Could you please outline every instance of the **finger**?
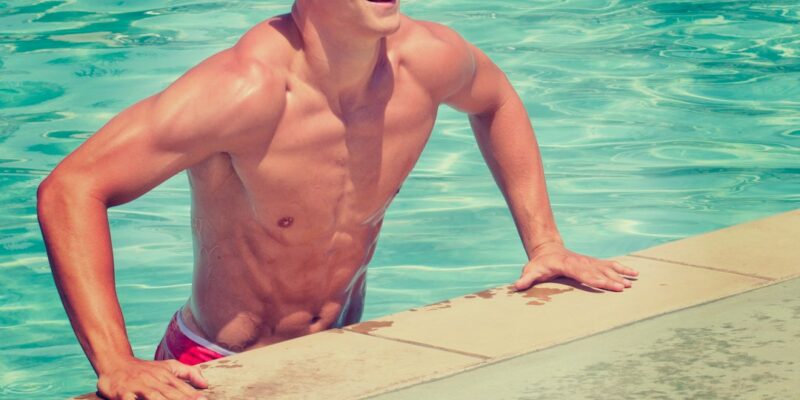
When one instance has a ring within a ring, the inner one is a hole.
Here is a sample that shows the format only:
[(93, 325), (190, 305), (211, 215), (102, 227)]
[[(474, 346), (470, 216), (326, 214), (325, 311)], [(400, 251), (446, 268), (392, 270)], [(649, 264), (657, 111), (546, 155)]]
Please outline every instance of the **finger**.
[(516, 281), (514, 285), (516, 290), (519, 291), (525, 290), (531, 287), (538, 279), (542, 278), (543, 273), (536, 271), (530, 271), (528, 272), (523, 272), (522, 276)]
[(137, 399), (152, 400), (169, 400), (161, 394), (156, 388), (150, 387), (150, 388), (140, 391), (138, 395)]
[(176, 389), (180, 391), (187, 399), (195, 399), (204, 398), (197, 390), (187, 383), (180, 378), (174, 377), (169, 383)]
[(160, 368), (150, 371), (150, 380), (147, 381), (151, 389), (155, 389), (163, 396), (168, 399), (185, 399), (193, 397), (188, 397), (175, 387), (178, 382), (184, 383), (174, 376), (170, 368)]
[(612, 261), (609, 265), (618, 273), (622, 275), (634, 277), (638, 276), (638, 271), (635, 270), (631, 268), (627, 267), (616, 261)]
[[(161, 397), (156, 397), (160, 400), (161, 398), (169, 400), (183, 400), (187, 399), (187, 396), (177, 389), (168, 383), (154, 383), (153, 386)], [(188, 397), (190, 399), (193, 397)]]
[(188, 381), (193, 387), (204, 389), (208, 387), (208, 382), (202, 374), (200, 368), (196, 366), (190, 366), (171, 359), (170, 368), (174, 375), (179, 378)]
[(602, 271), (606, 277), (608, 277), (611, 281), (616, 282), (622, 284), (624, 288), (631, 288), (631, 281), (626, 279), (611, 268), (606, 268), (602, 270)]
[(601, 289), (616, 291), (622, 291), (625, 287), (620, 283), (611, 281), (611, 280), (604, 276), (596, 275), (583, 282), (595, 287)]

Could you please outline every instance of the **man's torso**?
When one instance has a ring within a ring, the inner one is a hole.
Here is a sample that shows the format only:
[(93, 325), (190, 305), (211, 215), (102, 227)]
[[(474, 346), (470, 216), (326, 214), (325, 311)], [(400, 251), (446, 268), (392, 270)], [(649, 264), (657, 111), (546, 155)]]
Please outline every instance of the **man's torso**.
[[(224, 347), (240, 351), (359, 321), (363, 309), (366, 267), (374, 251), (384, 213), (417, 160), (431, 132), (441, 98), (460, 78), (449, 63), (458, 63), (459, 52), (420, 23), (404, 17), (401, 29), (387, 39), (387, 57), (378, 63), (367, 97), (340, 102), (329, 100), (315, 83), (319, 77), (304, 76), (301, 53), (290, 17), (278, 17), (254, 27), (237, 46), (279, 74), (285, 86), (285, 105), (276, 126), (249, 133), (254, 139), (234, 151), (218, 153), (188, 170), (193, 194), (192, 225), (195, 242), (195, 267), (192, 296), (186, 311), (190, 327)], [(450, 68), (440, 71), (444, 79), (433, 79), (438, 68)]]

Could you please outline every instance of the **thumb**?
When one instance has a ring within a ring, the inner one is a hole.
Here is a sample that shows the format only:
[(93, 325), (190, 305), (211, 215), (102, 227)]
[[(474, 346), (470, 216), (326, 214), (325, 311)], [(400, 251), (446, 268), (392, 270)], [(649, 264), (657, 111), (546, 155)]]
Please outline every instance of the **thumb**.
[(514, 285), (516, 290), (519, 291), (525, 290), (529, 288), (538, 280), (543, 277), (544, 274), (540, 271), (532, 269), (527, 269), (529, 270), (523, 272), (520, 278), (516, 281)]
[(175, 376), (181, 379), (188, 381), (194, 387), (203, 389), (208, 387), (208, 383), (204, 376), (203, 376), (199, 367), (187, 365), (177, 361), (176, 361), (170, 366)]

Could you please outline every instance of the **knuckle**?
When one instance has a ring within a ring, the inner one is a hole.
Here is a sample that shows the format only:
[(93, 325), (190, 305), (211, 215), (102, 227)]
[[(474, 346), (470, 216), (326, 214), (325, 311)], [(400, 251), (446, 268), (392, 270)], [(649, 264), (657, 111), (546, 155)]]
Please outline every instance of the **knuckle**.
[(151, 374), (151, 379), (156, 382), (163, 382), (161, 383), (167, 382), (174, 376), (168, 371), (160, 370), (162, 371), (154, 371), (152, 375)]
[(167, 372), (170, 372), (176, 369), (177, 365), (176, 367), (174, 364), (167, 362), (163, 363), (158, 364), (159, 370)]

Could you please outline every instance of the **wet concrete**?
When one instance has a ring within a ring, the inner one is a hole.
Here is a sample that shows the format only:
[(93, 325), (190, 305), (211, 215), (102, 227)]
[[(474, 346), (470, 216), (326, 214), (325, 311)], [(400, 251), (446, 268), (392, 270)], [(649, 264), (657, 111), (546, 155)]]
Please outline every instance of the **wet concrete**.
[(526, 298), (533, 298), (537, 300), (533, 300), (529, 301), (525, 304), (530, 305), (543, 305), (547, 302), (552, 301), (552, 296), (567, 292), (574, 290), (573, 288), (560, 289), (558, 288), (550, 288), (534, 287), (526, 291), (522, 292), (522, 296)]
[(440, 380), (371, 398), (375, 400), (428, 399), (683, 399), (691, 398), (714, 399), (795, 399), (800, 391), (800, 295), (800, 278), (751, 292), (640, 322), (608, 332), (480, 368)]
[(437, 310), (450, 308), (452, 306), (450, 300), (446, 300), (435, 303), (433, 303), (429, 305), (423, 307), (422, 310), (427, 311)]
[(356, 332), (365, 334), (370, 333), (378, 329), (392, 326), (393, 321), (366, 321), (361, 323), (351, 326), (346, 329)]

